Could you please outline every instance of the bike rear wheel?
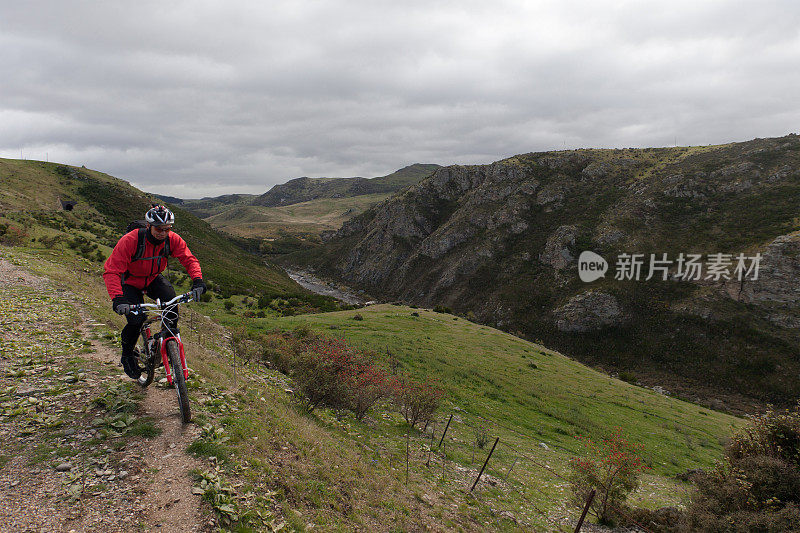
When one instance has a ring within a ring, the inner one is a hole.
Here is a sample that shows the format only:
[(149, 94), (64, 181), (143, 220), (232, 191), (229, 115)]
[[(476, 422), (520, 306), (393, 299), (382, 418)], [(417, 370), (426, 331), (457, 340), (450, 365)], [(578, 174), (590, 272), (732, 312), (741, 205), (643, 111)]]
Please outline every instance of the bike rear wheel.
[(140, 368), (143, 368), (142, 373), (138, 380), (139, 385), (144, 388), (150, 385), (154, 379), (155, 369), (156, 365), (152, 354), (148, 353), (148, 342), (143, 332), (140, 336), (140, 344), (136, 349), (138, 352), (138, 360)]
[(191, 418), (187, 385), (180, 360), (180, 350), (176, 340), (172, 339), (167, 341), (166, 348), (170, 366), (172, 371), (173, 382), (177, 394), (182, 420), (185, 423), (190, 422)]

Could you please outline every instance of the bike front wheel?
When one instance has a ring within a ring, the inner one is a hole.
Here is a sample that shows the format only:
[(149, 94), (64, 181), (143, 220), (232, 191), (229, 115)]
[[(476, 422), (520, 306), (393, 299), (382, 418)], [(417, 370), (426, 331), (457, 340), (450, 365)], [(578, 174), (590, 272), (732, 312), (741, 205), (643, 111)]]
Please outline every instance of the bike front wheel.
[(166, 348), (170, 366), (172, 371), (173, 381), (177, 395), (179, 405), (182, 419), (184, 423), (190, 422), (191, 418), (187, 385), (180, 360), (180, 350), (176, 340), (171, 339), (167, 341)]

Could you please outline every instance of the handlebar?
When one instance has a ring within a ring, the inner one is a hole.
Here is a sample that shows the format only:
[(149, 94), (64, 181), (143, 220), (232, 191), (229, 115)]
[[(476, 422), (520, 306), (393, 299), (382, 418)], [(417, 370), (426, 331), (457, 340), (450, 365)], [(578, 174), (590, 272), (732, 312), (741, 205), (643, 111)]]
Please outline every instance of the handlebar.
[(172, 299), (166, 302), (157, 301), (156, 303), (146, 303), (131, 305), (130, 310), (128, 314), (136, 315), (146, 313), (153, 310), (165, 310), (176, 305), (193, 301), (192, 295), (191, 291), (181, 295), (178, 295)]

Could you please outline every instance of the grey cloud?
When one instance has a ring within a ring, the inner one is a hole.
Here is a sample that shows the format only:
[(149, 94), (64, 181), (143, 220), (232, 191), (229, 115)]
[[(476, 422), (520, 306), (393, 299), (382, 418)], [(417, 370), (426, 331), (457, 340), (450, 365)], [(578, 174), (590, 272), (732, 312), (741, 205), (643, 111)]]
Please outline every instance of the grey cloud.
[(0, 8), (0, 69), (11, 74), (0, 87), (0, 156), (48, 157), (106, 171), (149, 190), (182, 196), (261, 191), (296, 176), (376, 176), (414, 162), (481, 163), (528, 151), (580, 147), (651, 146), (716, 143), (789, 133), (800, 116), (795, 93), (800, 77), (793, 67), (800, 60), (799, 7), (792, 2), (669, 2), (499, 2), (328, 2), (308, 3), (182, 2), (40, 2), (11, 3)]

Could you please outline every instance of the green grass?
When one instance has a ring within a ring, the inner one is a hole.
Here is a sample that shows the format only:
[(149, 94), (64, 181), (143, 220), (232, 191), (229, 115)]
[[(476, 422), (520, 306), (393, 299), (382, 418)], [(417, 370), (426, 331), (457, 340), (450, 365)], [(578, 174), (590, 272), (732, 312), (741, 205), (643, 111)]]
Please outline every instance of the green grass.
[(143, 417), (135, 419), (135, 421), (126, 434), (133, 437), (154, 438), (161, 434), (162, 430), (154, 424), (154, 420), (148, 417)]
[(575, 435), (600, 436), (612, 426), (620, 426), (628, 437), (645, 446), (644, 457), (658, 474), (671, 475), (689, 468), (708, 467), (720, 456), (722, 444), (741, 420), (610, 378), (557, 353), (500, 331), (463, 320), (454, 321), (451, 315), (390, 305), (378, 305), (358, 310), (364, 321), (351, 320), (356, 311), (349, 311), (292, 317), (256, 319), (253, 324), (265, 329), (276, 328), (290, 330), (301, 324), (308, 324), (317, 332), (343, 337), (356, 345), (376, 351), (381, 358), (388, 349), (400, 358), (403, 370), (420, 379), (429, 378), (437, 380), (453, 406), (462, 409), (469, 422), (477, 422), (482, 417), (496, 424), (492, 429), (503, 441), (528, 452), (536, 452), (540, 441), (565, 454), (578, 452)]

